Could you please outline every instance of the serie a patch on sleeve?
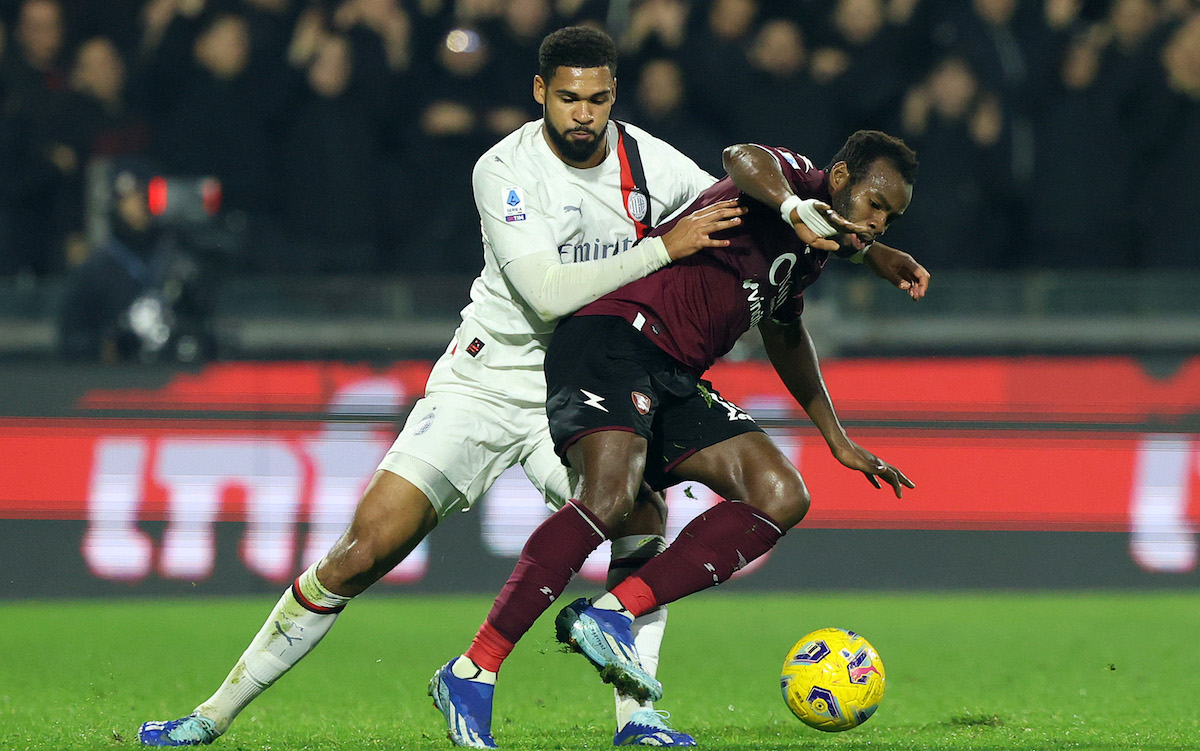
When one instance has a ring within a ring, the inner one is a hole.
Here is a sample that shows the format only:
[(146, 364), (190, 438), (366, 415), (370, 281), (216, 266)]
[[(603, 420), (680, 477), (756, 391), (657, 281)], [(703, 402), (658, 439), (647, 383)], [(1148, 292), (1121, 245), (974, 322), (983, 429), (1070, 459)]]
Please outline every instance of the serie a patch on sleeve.
[(507, 222), (525, 221), (526, 217), (526, 212), (524, 200), (523, 188), (515, 187), (507, 187), (503, 189), (504, 215)]

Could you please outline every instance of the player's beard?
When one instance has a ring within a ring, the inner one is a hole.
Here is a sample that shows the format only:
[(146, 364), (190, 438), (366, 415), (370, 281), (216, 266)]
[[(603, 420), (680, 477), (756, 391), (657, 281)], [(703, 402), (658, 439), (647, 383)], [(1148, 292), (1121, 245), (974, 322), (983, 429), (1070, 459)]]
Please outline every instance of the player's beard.
[(850, 191), (848, 187), (837, 195), (832, 196), (830, 202), (830, 207), (839, 215), (851, 221), (855, 221), (851, 216), (851, 211), (852, 207), (850, 199)]
[[(851, 221), (857, 221), (852, 215), (852, 205), (850, 199), (851, 190), (847, 189), (836, 196), (831, 196), (830, 206), (837, 214)], [(839, 253), (850, 254), (858, 252), (858, 248), (854, 246), (848, 233), (843, 233), (833, 236), (840, 246)]]
[[(559, 131), (549, 123), (549, 120), (544, 120), (546, 131), (562, 158), (569, 162), (576, 163), (583, 163), (589, 160), (596, 152), (603, 141), (601, 135), (589, 129), (580, 127), (574, 128), (564, 133)], [(567, 136), (573, 132), (585, 132), (591, 134), (593, 138), (581, 140), (572, 139)]]

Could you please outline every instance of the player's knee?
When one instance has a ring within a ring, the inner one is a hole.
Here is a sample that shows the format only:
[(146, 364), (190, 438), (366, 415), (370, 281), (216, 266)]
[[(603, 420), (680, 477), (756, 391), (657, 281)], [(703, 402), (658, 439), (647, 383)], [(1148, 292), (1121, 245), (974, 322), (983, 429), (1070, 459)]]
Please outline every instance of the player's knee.
[(584, 473), (583, 491), (580, 500), (585, 505), (603, 521), (611, 527), (621, 524), (634, 510), (642, 485), (641, 479), (645, 464), (636, 463), (624, 472), (616, 465), (608, 466), (591, 474)]
[(665, 525), (668, 509), (664, 496), (660, 493), (652, 490), (647, 484), (643, 483), (636, 498), (634, 513), (644, 519), (656, 522), (661, 526)]
[(791, 514), (791, 518), (780, 521), (789, 529), (797, 524), (804, 519), (808, 512), (811, 505), (811, 497), (805, 485), (802, 482), (792, 489)]
[(811, 505), (811, 499), (808, 489), (798, 472), (785, 470), (767, 473), (759, 478), (754, 505), (768, 514), (785, 529), (789, 529), (805, 517)]
[(608, 485), (595, 488), (593, 492), (588, 492), (586, 488), (581, 501), (587, 508), (609, 527), (610, 532), (623, 527), (627, 518), (634, 511), (636, 494), (619, 485)]

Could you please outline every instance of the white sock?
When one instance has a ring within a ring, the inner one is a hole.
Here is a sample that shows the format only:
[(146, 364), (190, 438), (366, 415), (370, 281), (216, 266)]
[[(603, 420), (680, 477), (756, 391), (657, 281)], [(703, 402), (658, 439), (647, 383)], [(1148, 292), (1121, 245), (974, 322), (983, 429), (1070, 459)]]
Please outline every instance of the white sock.
[[(644, 563), (665, 549), (666, 543), (663, 537), (655, 535), (632, 535), (618, 538), (612, 541), (612, 561), (608, 585), (613, 588), (618, 581), (633, 573)], [(635, 644), (644, 668), (652, 675), (656, 674), (667, 615), (666, 607), (662, 607), (633, 619), (631, 627)], [(647, 702), (643, 703), (614, 691), (617, 729), (624, 728), (633, 714), (642, 709), (653, 709), (653, 703)], [(595, 601), (595, 606), (614, 610), (624, 610), (623, 605), (611, 594), (606, 593)]]
[(634, 618), (626, 609), (619, 599), (610, 593), (606, 592), (592, 602), (592, 606), (601, 609), (611, 610), (623, 615), (630, 619)]
[[(218, 733), (224, 733), (239, 713), (316, 646), (333, 625), (342, 609), (351, 598), (330, 593), (317, 579), (316, 572), (319, 563), (315, 563), (297, 578), (296, 584), (286, 590), (264, 624), (216, 692), (207, 700), (196, 708), (195, 712), (214, 721)], [(326, 612), (317, 612), (302, 605), (293, 589), (297, 587), (307, 604)]]
[(495, 685), (497, 678), (497, 673), (485, 670), (468, 657), (462, 655), (455, 660), (451, 667), (452, 674), (459, 678), (466, 679), (491, 685)]
[[(635, 645), (638, 651), (643, 668), (655, 677), (660, 658), (660, 649), (664, 635), (667, 618), (667, 608), (663, 606), (633, 619), (632, 628)], [(642, 702), (614, 691), (615, 698), (617, 729), (623, 728), (629, 721), (632, 715), (638, 711), (645, 709), (654, 710), (653, 702)]]

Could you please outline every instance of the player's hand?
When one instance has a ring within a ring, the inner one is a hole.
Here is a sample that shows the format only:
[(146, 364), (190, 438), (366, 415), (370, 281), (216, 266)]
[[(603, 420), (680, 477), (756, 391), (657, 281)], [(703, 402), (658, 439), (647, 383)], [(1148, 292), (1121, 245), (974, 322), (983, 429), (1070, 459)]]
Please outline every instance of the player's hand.
[(889, 464), (852, 441), (851, 440), (846, 446), (833, 449), (834, 456), (846, 467), (862, 472), (876, 489), (882, 488), (881, 480), (891, 486), (897, 498), (902, 498), (904, 487), (915, 488), (915, 484), (897, 468)]
[(908, 253), (875, 242), (866, 252), (864, 262), (876, 275), (908, 293), (913, 300), (921, 300), (927, 292), (930, 280), (930, 273)]
[(730, 244), (730, 240), (712, 239), (711, 234), (737, 226), (741, 221), (740, 217), (746, 213), (747, 209), (739, 205), (736, 199), (730, 199), (704, 207), (689, 215), (682, 217), (671, 230), (664, 234), (662, 238), (668, 253), (673, 261), (679, 260), (706, 248), (725, 247)]
[(853, 248), (852, 252), (864, 249), (874, 240), (874, 233), (865, 225), (849, 221), (823, 202), (818, 202), (813, 205), (834, 228), (839, 230), (839, 235), (829, 238), (823, 238), (801, 221), (796, 211), (792, 212), (792, 226), (800, 240), (811, 247), (832, 252), (844, 249), (838, 238), (842, 238), (846, 245)]

